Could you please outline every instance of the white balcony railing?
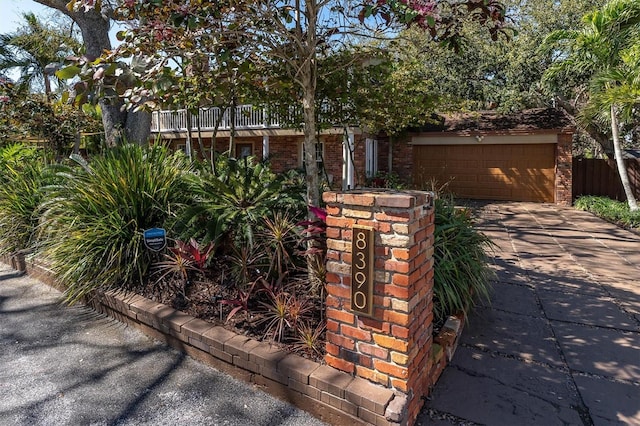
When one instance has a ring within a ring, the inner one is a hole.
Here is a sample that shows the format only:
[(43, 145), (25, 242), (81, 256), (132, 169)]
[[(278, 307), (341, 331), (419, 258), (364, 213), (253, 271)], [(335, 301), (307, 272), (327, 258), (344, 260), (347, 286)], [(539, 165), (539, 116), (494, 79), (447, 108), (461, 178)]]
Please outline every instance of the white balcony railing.
[[(235, 130), (262, 129), (275, 129), (284, 127), (285, 123), (302, 123), (302, 118), (299, 110), (294, 107), (289, 107), (285, 114), (289, 115), (284, 120), (280, 120), (279, 116), (275, 114), (270, 114), (268, 108), (255, 107), (251, 105), (240, 105), (235, 108)], [(222, 110), (216, 107), (200, 108), (198, 115), (191, 113), (191, 131), (198, 131), (198, 125), (201, 131), (212, 131), (216, 129), (222, 131), (231, 130), (231, 109), (227, 107), (219, 121)], [(171, 132), (186, 132), (188, 126), (187, 113), (184, 109), (169, 111), (157, 111), (152, 113), (151, 133)], [(324, 123), (333, 123), (332, 116), (336, 117), (336, 109), (324, 104), (320, 109), (320, 121)], [(350, 121), (346, 118), (350, 115), (344, 105), (339, 108), (342, 119), (338, 122)]]
[[(235, 126), (236, 130), (253, 129), (280, 128), (280, 123), (277, 117), (271, 116), (265, 108), (255, 108), (251, 105), (242, 105), (235, 108)], [(231, 130), (231, 108), (226, 108), (220, 121), (221, 108), (201, 108), (198, 114), (191, 114), (191, 127), (194, 132), (198, 129), (198, 124), (202, 131), (210, 131), (215, 129), (218, 122), (217, 130)], [(186, 132), (188, 125), (187, 114), (189, 113), (184, 109), (170, 111), (157, 111), (152, 113), (152, 118), (151, 131), (156, 133), (163, 132)]]

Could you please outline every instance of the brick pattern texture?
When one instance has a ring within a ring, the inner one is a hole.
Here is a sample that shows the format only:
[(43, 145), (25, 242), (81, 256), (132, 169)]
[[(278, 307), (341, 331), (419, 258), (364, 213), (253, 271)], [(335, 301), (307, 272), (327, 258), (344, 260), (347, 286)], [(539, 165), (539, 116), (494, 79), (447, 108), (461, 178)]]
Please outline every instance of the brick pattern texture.
[[(326, 192), (323, 197), (328, 209), (327, 228), (327, 326), (326, 361), (328, 365), (407, 395), (406, 418), (410, 424), (417, 416), (422, 404), (422, 396), (426, 396), (431, 385), (428, 366), (432, 344), (432, 318), (434, 209), (429, 207), (429, 194), (415, 191), (401, 193), (388, 191), (366, 192), (355, 191), (346, 193)], [(370, 226), (375, 230), (374, 308), (373, 319), (354, 314), (350, 308), (352, 258), (351, 253), (352, 225)]]
[(573, 134), (559, 134), (556, 149), (556, 165), (555, 188), (555, 202), (560, 205), (567, 206), (571, 206), (572, 202), (572, 146)]

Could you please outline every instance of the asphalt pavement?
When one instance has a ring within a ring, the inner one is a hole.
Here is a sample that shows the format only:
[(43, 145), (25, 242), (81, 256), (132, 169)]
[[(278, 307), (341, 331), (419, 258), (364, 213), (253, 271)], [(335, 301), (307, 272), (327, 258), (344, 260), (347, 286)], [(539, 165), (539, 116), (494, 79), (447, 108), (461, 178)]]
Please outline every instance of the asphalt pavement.
[(147, 337), (140, 332), (79, 305), (68, 307), (60, 304), (60, 293), (29, 277), (19, 275), (0, 262), (0, 425), (10, 426), (35, 425), (242, 425), (319, 425), (324, 424), (303, 411), (272, 397), (258, 389), (223, 374)]

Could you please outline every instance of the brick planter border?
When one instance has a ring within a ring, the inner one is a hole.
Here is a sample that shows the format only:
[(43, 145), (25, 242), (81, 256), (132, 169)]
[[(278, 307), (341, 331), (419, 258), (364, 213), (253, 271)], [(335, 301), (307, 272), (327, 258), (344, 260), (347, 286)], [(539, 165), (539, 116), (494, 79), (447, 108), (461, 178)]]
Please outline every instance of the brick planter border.
[[(150, 337), (163, 342), (192, 357), (236, 378), (259, 386), (265, 391), (306, 411), (326, 422), (337, 425), (350, 424), (398, 425), (407, 424), (406, 411), (407, 399), (405, 395), (333, 368), (284, 351), (272, 344), (258, 341), (196, 318), (185, 313), (135, 294), (109, 291), (105, 293), (98, 292), (84, 304), (122, 323), (136, 327)], [(464, 321), (462, 315), (450, 317), (441, 331), (434, 339), (434, 344), (426, 367), (435, 383), (454, 354)], [(65, 287), (55, 281), (52, 271), (32, 259), (26, 261), (26, 274), (63, 292)], [(1, 261), (11, 266), (11, 258), (2, 256)]]

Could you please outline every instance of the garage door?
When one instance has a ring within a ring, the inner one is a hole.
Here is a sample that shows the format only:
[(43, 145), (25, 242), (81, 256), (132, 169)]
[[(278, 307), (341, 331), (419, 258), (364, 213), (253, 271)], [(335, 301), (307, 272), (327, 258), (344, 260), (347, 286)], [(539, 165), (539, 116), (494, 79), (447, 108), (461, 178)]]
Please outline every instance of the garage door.
[(422, 188), (431, 187), (430, 183), (434, 181), (441, 185), (449, 181), (448, 189), (457, 196), (463, 198), (520, 201), (554, 202), (555, 150), (555, 144), (516, 144), (512, 145), (413, 145), (414, 165), (413, 179), (415, 184)]

